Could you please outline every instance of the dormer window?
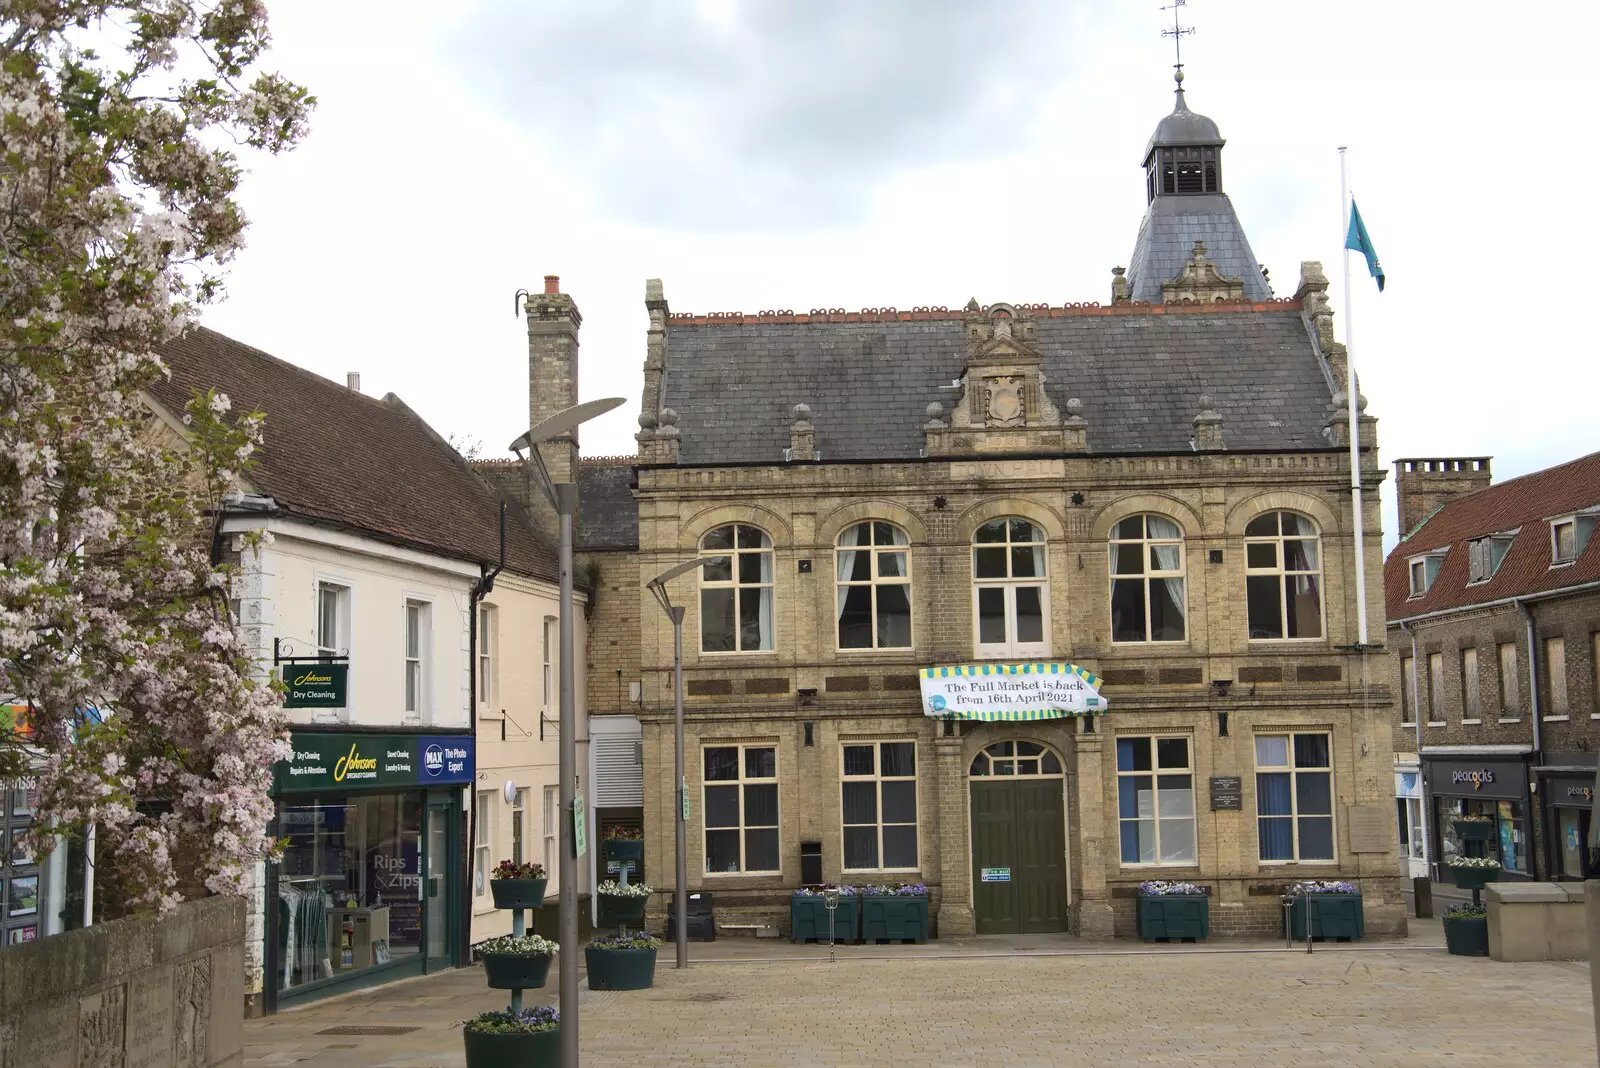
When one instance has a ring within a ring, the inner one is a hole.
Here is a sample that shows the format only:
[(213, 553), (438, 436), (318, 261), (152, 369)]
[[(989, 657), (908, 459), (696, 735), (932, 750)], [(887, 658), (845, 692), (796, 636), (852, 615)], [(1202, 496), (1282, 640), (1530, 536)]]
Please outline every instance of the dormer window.
[(1576, 560), (1583, 552), (1600, 516), (1600, 509), (1589, 509), (1584, 512), (1551, 520), (1552, 566), (1570, 563)]
[(1512, 530), (1469, 541), (1469, 584), (1485, 582), (1493, 578), (1512, 544), (1518, 531)]
[(1439, 552), (1411, 558), (1409, 562), (1410, 574), (1410, 596), (1415, 597), (1421, 596), (1430, 589), (1442, 568), (1447, 553)]

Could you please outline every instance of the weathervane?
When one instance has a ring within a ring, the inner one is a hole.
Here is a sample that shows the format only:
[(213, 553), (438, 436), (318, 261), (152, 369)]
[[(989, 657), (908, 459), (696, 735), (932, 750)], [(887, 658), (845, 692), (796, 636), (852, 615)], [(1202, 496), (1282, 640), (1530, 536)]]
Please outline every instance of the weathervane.
[(1178, 86), (1177, 92), (1182, 93), (1183, 67), (1181, 59), (1181, 37), (1195, 34), (1195, 28), (1182, 26), (1179, 20), (1181, 9), (1186, 6), (1186, 0), (1174, 0), (1171, 5), (1161, 8), (1164, 12), (1170, 9), (1173, 13), (1173, 25), (1171, 29), (1164, 29), (1161, 36), (1173, 38), (1175, 50), (1175, 80)]

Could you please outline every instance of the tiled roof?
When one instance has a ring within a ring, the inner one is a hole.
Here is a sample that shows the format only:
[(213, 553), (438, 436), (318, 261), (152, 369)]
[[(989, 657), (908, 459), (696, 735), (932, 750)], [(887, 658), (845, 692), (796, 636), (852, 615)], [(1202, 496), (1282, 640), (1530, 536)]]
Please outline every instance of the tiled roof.
[(1132, 300), (1158, 302), (1162, 300), (1161, 284), (1178, 276), (1190, 260), (1196, 240), (1205, 242), (1206, 254), (1221, 275), (1241, 279), (1246, 297), (1254, 301), (1267, 300), (1271, 295), (1254, 254), (1228, 197), (1221, 193), (1204, 195), (1164, 195), (1153, 198), (1142, 221), (1127, 275)]
[[(1574, 563), (1552, 568), (1550, 519), (1600, 504), (1600, 451), (1569, 462), (1485, 488), (1447, 503), (1398, 544), (1386, 559), (1384, 572), (1387, 616), (1393, 620), (1538, 593), (1600, 580), (1600, 536), (1593, 537)], [(1468, 542), (1476, 538), (1520, 528), (1494, 576), (1487, 582), (1469, 586)], [(1441, 548), (1449, 551), (1429, 591), (1411, 598), (1408, 559)]]
[[(812, 408), (817, 447), (824, 460), (914, 458), (921, 453), (927, 405), (939, 401), (947, 415), (963, 394), (950, 385), (961, 376), (968, 356), (962, 316), (940, 312), (907, 320), (906, 313), (858, 316), (769, 314), (711, 319), (675, 316), (668, 323), (668, 356), (662, 405), (679, 413), (680, 463), (779, 462), (790, 443), (791, 408), (802, 401)], [(1069, 398), (1081, 399), (1091, 454), (1188, 451), (1200, 395), (1209, 393), (1224, 418), (1224, 441), (1233, 449), (1302, 449), (1331, 447), (1323, 432), (1330, 415), (1331, 384), (1297, 305), (1285, 302), (1264, 305), (1115, 307), (1036, 311), (1036, 332), (1048, 396), (1062, 413)]]
[(579, 472), (579, 518), (577, 540), (577, 548), (589, 550), (633, 549), (638, 547), (638, 509), (631, 487), (635, 459), (628, 457), (595, 457), (582, 459)]
[[(379, 401), (203, 327), (194, 327), (160, 351), (172, 374), (150, 391), (172, 412), (181, 413), (194, 393), (214, 389), (229, 395), (235, 412), (264, 411), (264, 439), (249, 481), (292, 514), (332, 523), (453, 558), (492, 564), (499, 559), (498, 502), (488, 485), (428, 425), (392, 393)], [(551, 581), (557, 578), (556, 559), (511, 509), (507, 524), (507, 568)]]

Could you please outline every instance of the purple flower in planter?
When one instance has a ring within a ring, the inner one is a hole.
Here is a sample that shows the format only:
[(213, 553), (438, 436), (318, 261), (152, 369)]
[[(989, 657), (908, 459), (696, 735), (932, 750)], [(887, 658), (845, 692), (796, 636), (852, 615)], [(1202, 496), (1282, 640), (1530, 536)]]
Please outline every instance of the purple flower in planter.
[(1209, 892), (1207, 888), (1192, 883), (1175, 881), (1151, 880), (1140, 884), (1138, 891), (1141, 896), (1157, 897), (1162, 896), (1207, 896)]
[(826, 890), (837, 889), (841, 896), (854, 896), (858, 893), (855, 887), (847, 885), (840, 885), (836, 887), (803, 887), (794, 891), (794, 896), (822, 896)]
[(1291, 895), (1319, 894), (1360, 894), (1359, 888), (1351, 882), (1339, 880), (1305, 880), (1294, 884), (1290, 888)]
[(927, 896), (927, 886), (921, 882), (910, 884), (867, 885), (860, 888), (860, 893), (867, 896)]

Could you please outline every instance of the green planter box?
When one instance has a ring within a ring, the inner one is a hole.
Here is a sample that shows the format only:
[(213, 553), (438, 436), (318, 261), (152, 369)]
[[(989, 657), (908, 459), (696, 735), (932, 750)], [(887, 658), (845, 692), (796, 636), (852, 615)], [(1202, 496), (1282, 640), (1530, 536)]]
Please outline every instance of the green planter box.
[(1450, 954), (1487, 957), (1489, 954), (1487, 918), (1457, 917), (1446, 917), (1443, 921), (1443, 925), (1447, 950)]
[[(1364, 936), (1364, 915), (1362, 894), (1326, 894), (1314, 895), (1315, 903), (1311, 905), (1312, 921), (1312, 935), (1314, 939), (1347, 941), (1358, 940)], [(1291, 938), (1298, 940), (1305, 939), (1308, 898), (1300, 896), (1295, 899), (1290, 911)]]
[(493, 989), (529, 989), (544, 987), (552, 957), (547, 954), (508, 954), (490, 953), (483, 956), (487, 985)]
[[(823, 944), (829, 942), (829, 919), (823, 896), (817, 895), (794, 895), (791, 899), (791, 942), (815, 940)], [(840, 895), (834, 917), (834, 937), (837, 942), (855, 942), (859, 937), (859, 897), (852, 895)]]
[(489, 883), (495, 909), (534, 909), (541, 908), (544, 901), (548, 880), (544, 878), (538, 879), (491, 879)]
[(649, 896), (624, 897), (602, 894), (599, 897), (599, 925), (603, 927), (614, 927), (626, 924), (637, 925), (643, 922)]
[(557, 1027), (545, 1031), (529, 1033), (497, 1033), (463, 1030), (467, 1068), (557, 1068), (560, 1058), (560, 1031)]
[(1209, 895), (1186, 895), (1138, 896), (1136, 912), (1139, 936), (1144, 940), (1195, 941), (1205, 939), (1209, 934)]
[(1447, 864), (1453, 880), (1456, 887), (1470, 890), (1481, 889), (1491, 882), (1499, 881), (1502, 869), (1492, 868), (1476, 868), (1452, 866)]
[(1450, 829), (1456, 832), (1456, 838), (1464, 842), (1486, 842), (1494, 837), (1495, 827), (1495, 820), (1450, 820)]
[(590, 947), (585, 950), (588, 983), (591, 990), (623, 990), (644, 989), (652, 986), (657, 954), (657, 949), (599, 949)]
[(624, 861), (642, 861), (643, 845), (643, 839), (611, 839), (604, 842), (605, 855), (607, 860)]
[(866, 942), (914, 940), (919, 943), (926, 941), (928, 933), (928, 899), (926, 895), (861, 895), (860, 900), (860, 935)]

